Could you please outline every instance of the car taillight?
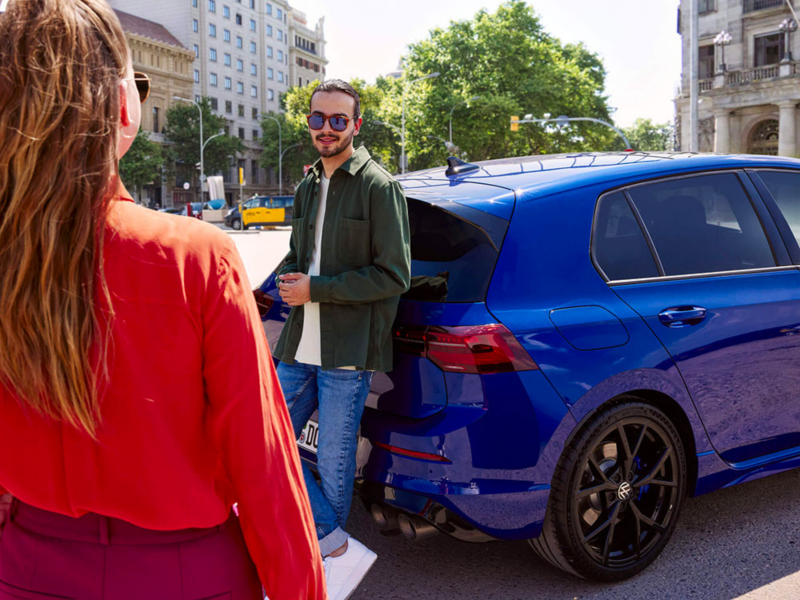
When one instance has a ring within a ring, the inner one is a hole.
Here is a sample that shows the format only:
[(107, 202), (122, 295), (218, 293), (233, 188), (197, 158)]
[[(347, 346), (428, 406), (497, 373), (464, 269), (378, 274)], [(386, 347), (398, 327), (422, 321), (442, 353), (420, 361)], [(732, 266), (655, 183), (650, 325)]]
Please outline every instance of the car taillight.
[(269, 311), (274, 303), (274, 299), (271, 295), (266, 294), (259, 289), (255, 289), (253, 292), (257, 306), (259, 311), (259, 315), (262, 317), (266, 316)]
[(396, 351), (430, 359), (435, 364), (444, 371), (464, 373), (479, 374), (534, 370), (539, 368), (510, 331), (500, 324), (450, 327), (432, 326), (396, 326), (393, 330)]

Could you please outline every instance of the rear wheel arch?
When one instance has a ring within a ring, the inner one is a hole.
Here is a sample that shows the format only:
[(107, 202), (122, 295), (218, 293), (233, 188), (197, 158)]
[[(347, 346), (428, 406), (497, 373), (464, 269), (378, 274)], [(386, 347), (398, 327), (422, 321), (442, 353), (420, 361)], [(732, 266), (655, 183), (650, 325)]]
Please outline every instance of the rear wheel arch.
[(616, 405), (634, 399), (651, 405), (659, 409), (667, 415), (676, 427), (683, 443), (686, 453), (687, 471), (687, 490), (689, 496), (693, 496), (696, 488), (698, 475), (698, 465), (695, 436), (689, 418), (681, 404), (666, 393), (650, 389), (638, 389), (622, 393), (606, 401), (587, 413), (578, 423), (566, 441), (564, 447), (568, 446), (577, 435), (582, 432), (588, 422), (599, 412), (603, 412)]

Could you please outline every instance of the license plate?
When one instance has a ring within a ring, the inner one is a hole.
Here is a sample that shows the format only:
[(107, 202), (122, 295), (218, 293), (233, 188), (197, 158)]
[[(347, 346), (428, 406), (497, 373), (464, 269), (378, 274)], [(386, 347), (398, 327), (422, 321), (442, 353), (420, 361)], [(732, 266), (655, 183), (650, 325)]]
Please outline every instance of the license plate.
[(318, 423), (312, 420), (309, 420), (303, 429), (297, 443), (299, 447), (309, 451), (315, 454), (317, 453), (319, 433)]

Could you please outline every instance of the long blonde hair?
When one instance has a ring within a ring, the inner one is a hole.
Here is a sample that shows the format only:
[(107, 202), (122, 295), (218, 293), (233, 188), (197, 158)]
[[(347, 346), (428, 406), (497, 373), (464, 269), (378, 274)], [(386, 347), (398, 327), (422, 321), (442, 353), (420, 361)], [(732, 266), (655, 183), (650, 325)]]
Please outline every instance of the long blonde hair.
[(127, 43), (117, 17), (105, 0), (11, 0), (6, 13), (0, 15), (0, 269), (0, 383), (42, 414), (67, 422), (95, 437), (99, 423), (100, 389), (108, 373), (107, 357), (112, 315), (111, 301), (103, 270), (103, 245), (109, 202), (116, 190), (118, 129), (120, 117), (120, 81), (125, 75), (129, 59)]

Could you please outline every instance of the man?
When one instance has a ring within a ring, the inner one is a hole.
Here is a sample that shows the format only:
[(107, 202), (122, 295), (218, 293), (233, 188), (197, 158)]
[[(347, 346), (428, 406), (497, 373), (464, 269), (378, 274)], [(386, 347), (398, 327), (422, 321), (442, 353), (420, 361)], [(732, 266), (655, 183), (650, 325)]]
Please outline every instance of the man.
[(378, 557), (344, 531), (352, 500), (357, 432), (374, 371), (389, 371), (392, 366), (391, 328), (401, 294), (408, 290), (410, 279), (409, 227), (406, 202), (401, 187), (383, 168), (373, 161), (364, 146), (354, 150), (353, 140), (361, 128), (360, 101), (357, 91), (344, 81), (332, 80), (318, 85), (311, 97), (308, 124), (313, 144), (320, 156), (296, 190), (290, 250), (280, 274), (280, 292), (284, 301), (293, 307), (274, 354), (281, 360), (278, 373), (297, 436), (318, 407), (320, 420), (317, 464), (321, 481), (318, 485), (308, 465), (303, 466), (321, 549), (325, 562), (330, 600), (345, 600), (354, 590)]

